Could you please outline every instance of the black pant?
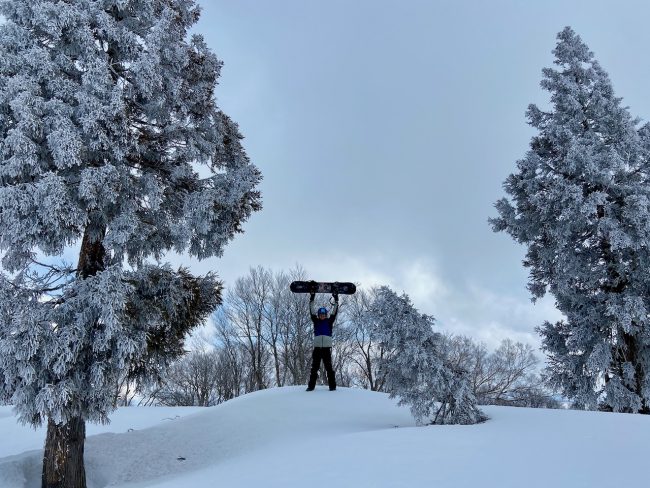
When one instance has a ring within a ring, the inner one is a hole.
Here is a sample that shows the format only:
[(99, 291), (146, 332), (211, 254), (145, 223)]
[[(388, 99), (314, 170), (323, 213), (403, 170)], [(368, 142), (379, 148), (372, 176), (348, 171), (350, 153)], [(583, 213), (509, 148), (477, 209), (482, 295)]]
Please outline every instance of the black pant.
[(321, 360), (323, 361), (327, 374), (329, 388), (332, 390), (336, 388), (335, 374), (332, 366), (331, 349), (330, 347), (314, 347), (312, 355), (312, 364), (308, 386), (311, 390), (315, 387)]

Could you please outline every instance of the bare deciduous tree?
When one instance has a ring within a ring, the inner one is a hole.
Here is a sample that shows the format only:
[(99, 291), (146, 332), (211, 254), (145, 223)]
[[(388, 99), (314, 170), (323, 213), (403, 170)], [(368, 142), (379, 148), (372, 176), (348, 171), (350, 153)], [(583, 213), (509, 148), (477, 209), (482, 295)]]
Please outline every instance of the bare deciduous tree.
[[(283, 317), (280, 336), (281, 346), (281, 361), (284, 369), (283, 376), (283, 384), (293, 385), (306, 383), (309, 375), (312, 348), (313, 344), (313, 330), (308, 311), (308, 301), (305, 295), (294, 294), (288, 291), (288, 283), (283, 295)], [(306, 279), (307, 273), (302, 267), (297, 266), (288, 273), (288, 282)]]
[(350, 338), (354, 351), (349, 358), (354, 370), (354, 383), (372, 391), (383, 391), (385, 376), (380, 373), (378, 366), (380, 360), (392, 353), (372, 339), (369, 321), (373, 318), (369, 316), (370, 306), (376, 295), (376, 288), (369, 291), (360, 289), (347, 300), (347, 306), (343, 315), (351, 330)]
[(444, 339), (444, 347), (447, 363), (458, 370), (465, 370), (468, 374), (476, 397), (481, 404), (489, 404), (538, 407), (557, 407), (558, 403), (544, 387), (542, 377), (535, 371), (539, 362), (530, 345), (505, 339), (497, 349), (490, 354), (485, 344), (476, 342), (465, 336), (448, 336)]
[(249, 274), (236, 280), (234, 287), (227, 291), (223, 309), (224, 314), (234, 332), (234, 336), (241, 342), (249, 356), (250, 372), (251, 376), (247, 391), (266, 389), (269, 384), (268, 374), (270, 354), (266, 347), (265, 332), (265, 324), (267, 317), (267, 310), (272, 290), (272, 280), (270, 272), (261, 267), (249, 269)]

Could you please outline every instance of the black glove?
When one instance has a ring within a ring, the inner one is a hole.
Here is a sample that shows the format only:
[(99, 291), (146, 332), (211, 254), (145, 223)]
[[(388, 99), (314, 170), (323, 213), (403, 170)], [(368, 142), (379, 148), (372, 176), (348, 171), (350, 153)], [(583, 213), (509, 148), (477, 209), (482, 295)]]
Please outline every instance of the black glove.
[(310, 301), (314, 301), (315, 297), (315, 293), (311, 292), (313, 293), (310, 293)]
[(339, 297), (338, 299), (338, 294), (339, 293), (335, 292), (332, 294), (332, 298), (333, 297), (335, 302), (338, 303)]

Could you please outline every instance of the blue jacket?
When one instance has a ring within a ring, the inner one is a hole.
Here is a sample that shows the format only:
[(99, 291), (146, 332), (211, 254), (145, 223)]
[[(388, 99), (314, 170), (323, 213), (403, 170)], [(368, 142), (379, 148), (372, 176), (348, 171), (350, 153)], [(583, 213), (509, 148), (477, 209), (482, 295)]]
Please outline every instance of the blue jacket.
[[(310, 301), (310, 313), (314, 328), (314, 337), (324, 336), (331, 338), (333, 331), (333, 325), (336, 319), (338, 308), (338, 301), (336, 301), (329, 316), (325, 319), (322, 320), (317, 317), (317, 308), (315, 305), (313, 297)], [(331, 345), (331, 341), (320, 342), (324, 345)]]

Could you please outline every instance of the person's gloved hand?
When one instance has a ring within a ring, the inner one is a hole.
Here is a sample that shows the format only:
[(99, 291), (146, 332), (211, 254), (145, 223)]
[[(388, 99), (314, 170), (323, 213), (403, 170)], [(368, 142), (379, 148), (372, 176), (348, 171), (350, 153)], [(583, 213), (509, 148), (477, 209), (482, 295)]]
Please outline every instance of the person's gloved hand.
[(312, 290), (310, 293), (310, 297), (314, 297), (318, 288), (318, 287), (317, 283), (313, 280), (311, 280), (309, 281), (310, 285), (310, 288), (308, 289)]

